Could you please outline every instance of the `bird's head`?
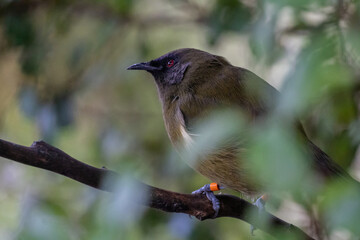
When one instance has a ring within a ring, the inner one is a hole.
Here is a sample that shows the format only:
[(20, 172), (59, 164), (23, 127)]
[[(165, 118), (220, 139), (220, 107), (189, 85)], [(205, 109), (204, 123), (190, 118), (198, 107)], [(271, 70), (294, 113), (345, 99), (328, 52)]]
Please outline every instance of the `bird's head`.
[(219, 63), (222, 61), (227, 61), (224, 59), (218, 59), (222, 57), (213, 55), (209, 53), (199, 50), (190, 48), (184, 48), (182, 49), (174, 50), (156, 59), (146, 62), (134, 64), (127, 68), (129, 70), (145, 70), (151, 73), (155, 79), (156, 83), (161, 89), (165, 89), (171, 86), (180, 85), (188, 75), (194, 76), (194, 72), (195, 73), (200, 73), (195, 75), (201, 75), (210, 67), (216, 62)]

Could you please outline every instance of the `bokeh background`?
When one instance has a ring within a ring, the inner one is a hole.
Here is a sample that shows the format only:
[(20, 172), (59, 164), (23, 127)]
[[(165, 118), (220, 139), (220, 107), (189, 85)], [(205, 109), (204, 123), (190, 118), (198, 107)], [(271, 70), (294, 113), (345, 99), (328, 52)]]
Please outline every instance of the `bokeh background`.
[[(0, 159), (0, 239), (250, 239), (249, 224), (233, 219), (220, 219), (201, 222), (182, 214), (171, 214), (132, 205), (133, 198), (143, 198), (126, 176), (135, 177), (151, 185), (178, 192), (190, 192), (209, 182), (186, 165), (172, 148), (164, 128), (161, 111), (154, 82), (149, 74), (124, 70), (131, 64), (152, 59), (172, 50), (185, 47), (199, 48), (227, 58), (232, 64), (250, 69), (282, 92), (277, 113), (266, 125), (253, 132), (254, 141), (253, 158), (257, 159), (259, 151), (276, 159), (276, 163), (255, 164), (259, 169), (259, 175), (270, 178), (270, 189), (296, 188), (304, 178), (307, 168), (299, 164), (294, 135), (279, 120), (301, 119), (310, 138), (356, 178), (360, 180), (360, 163), (356, 155), (360, 137), (359, 107), (360, 59), (360, 2), (353, 0), (296, 0), (292, 1), (274, 0), (176, 0), (172, 1), (158, 0), (0, 0), (0, 138), (28, 146), (35, 140), (42, 139), (80, 160), (98, 167), (104, 166), (121, 173), (124, 177), (116, 194), (112, 195), (104, 193), (52, 173)], [(293, 196), (269, 205), (269, 211), (322, 239), (354, 239), (359, 234), (360, 210), (358, 193), (337, 183), (318, 187), (315, 179), (309, 178), (316, 187), (308, 193), (311, 204), (306, 207)], [(254, 239), (262, 239), (270, 237), (258, 230)], [(315, 206), (322, 201), (323, 209)]]

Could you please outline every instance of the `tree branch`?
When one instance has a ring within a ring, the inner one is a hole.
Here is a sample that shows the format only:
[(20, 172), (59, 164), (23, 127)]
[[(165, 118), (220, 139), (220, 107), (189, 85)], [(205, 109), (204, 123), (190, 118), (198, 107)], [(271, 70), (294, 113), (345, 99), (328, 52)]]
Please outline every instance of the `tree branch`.
[[(105, 177), (120, 177), (116, 172), (103, 168), (96, 168), (79, 161), (73, 158), (64, 152), (42, 141), (36, 141), (29, 147), (19, 145), (9, 142), (0, 139), (0, 156), (18, 162), (28, 165), (48, 170), (65, 176), (92, 187), (105, 191), (112, 192), (112, 186), (104, 184)], [(285, 232), (293, 236), (296, 236), (301, 239), (313, 239), (296, 227), (266, 212), (260, 215), (250, 213), (254, 211), (258, 211), (256, 207), (248, 202), (235, 196), (227, 195), (216, 195), (221, 204), (219, 213), (217, 217), (228, 217), (237, 218), (247, 222), (262, 230), (275, 236), (279, 230), (283, 230), (282, 235)], [(168, 191), (147, 185), (143, 183), (139, 182), (147, 192), (149, 197), (145, 205), (168, 212), (179, 212), (191, 215), (201, 220), (212, 218), (214, 212), (211, 202), (203, 195), (182, 194)], [(265, 219), (269, 221), (262, 221)]]

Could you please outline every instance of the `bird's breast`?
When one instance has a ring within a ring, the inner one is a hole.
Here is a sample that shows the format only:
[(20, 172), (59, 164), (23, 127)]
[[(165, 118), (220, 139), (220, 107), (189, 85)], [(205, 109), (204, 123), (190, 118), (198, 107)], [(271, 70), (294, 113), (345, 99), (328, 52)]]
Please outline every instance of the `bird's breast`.
[[(183, 112), (176, 106), (166, 106), (163, 109), (164, 121), (168, 135), (172, 143), (180, 154), (181, 158), (191, 167), (213, 181), (230, 188), (249, 195), (256, 193), (256, 188), (251, 182), (248, 175), (249, 171), (245, 170), (245, 166), (243, 164), (244, 156), (238, 144), (231, 144), (220, 148), (210, 149), (203, 149), (198, 142), (201, 137), (189, 131), (186, 126)], [(190, 117), (187, 114), (186, 117)]]

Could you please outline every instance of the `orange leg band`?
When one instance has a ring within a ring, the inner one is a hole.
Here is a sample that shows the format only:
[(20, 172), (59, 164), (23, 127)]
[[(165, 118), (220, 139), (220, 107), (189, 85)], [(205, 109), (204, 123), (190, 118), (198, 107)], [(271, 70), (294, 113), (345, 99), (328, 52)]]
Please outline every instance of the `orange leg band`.
[(210, 183), (210, 190), (213, 191), (219, 191), (220, 189), (219, 185), (216, 183)]

